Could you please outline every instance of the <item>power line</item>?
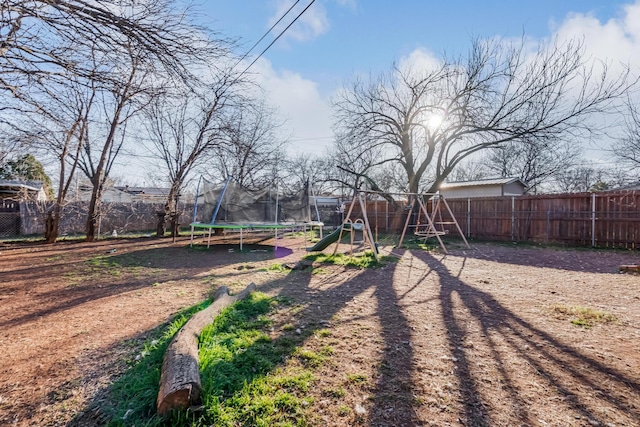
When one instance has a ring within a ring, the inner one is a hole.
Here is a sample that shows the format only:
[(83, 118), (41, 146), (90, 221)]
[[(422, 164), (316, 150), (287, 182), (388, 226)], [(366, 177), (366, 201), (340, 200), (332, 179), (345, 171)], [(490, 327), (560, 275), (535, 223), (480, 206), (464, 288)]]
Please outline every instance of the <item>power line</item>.
[(312, 0), (294, 19), (290, 24), (285, 27), (271, 43), (251, 62), (239, 75), (236, 79), (237, 80), (256, 62), (290, 27), (306, 12), (315, 1), (316, 0)]
[(251, 51), (276, 27), (289, 13), (301, 0), (296, 0), (286, 12), (272, 25), (258, 41), (254, 43), (254, 44), (237, 62), (232, 68), (233, 69), (248, 56)]

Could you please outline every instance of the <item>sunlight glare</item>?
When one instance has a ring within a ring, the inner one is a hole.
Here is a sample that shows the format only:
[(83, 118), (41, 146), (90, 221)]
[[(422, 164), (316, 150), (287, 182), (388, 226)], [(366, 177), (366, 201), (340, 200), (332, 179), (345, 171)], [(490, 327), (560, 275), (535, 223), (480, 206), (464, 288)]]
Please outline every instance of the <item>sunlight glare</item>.
[(430, 116), (427, 120), (427, 128), (432, 132), (436, 130), (441, 126), (444, 121), (444, 115), (435, 113), (437, 114), (435, 114)]

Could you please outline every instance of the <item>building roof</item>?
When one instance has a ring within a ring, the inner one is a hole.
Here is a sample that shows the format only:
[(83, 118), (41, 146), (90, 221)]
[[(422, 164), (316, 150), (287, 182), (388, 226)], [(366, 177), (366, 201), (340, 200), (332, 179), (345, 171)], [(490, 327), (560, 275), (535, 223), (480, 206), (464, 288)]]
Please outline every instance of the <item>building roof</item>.
[(38, 192), (43, 188), (44, 184), (42, 181), (38, 181), (34, 180), (30, 181), (8, 180), (0, 179), (0, 189), (7, 190), (11, 190), (15, 191), (24, 190)]
[(611, 191), (630, 190), (640, 190), (640, 181), (634, 183), (623, 186), (617, 187), (611, 189), (605, 190), (607, 191)]
[(527, 186), (520, 178), (508, 177), (505, 178), (494, 178), (478, 180), (470, 181), (461, 181), (445, 183), (442, 183), (439, 188), (442, 189), (446, 189), (466, 187), (487, 186), (506, 185), (518, 182), (517, 183), (521, 184), (525, 189)]
[(135, 195), (157, 196), (161, 196), (165, 197), (169, 195), (170, 190), (169, 188), (153, 187), (143, 187), (121, 186), (117, 186), (113, 187), (121, 191), (127, 192), (127, 193)]

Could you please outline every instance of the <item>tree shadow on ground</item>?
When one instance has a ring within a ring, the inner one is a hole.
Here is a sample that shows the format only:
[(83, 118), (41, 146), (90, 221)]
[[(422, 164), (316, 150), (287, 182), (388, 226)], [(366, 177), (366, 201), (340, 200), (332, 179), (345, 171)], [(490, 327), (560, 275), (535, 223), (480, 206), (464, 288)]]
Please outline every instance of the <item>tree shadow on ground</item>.
[[(395, 270), (395, 263), (375, 270), (344, 269), (351, 272), (349, 279), (325, 290), (316, 289), (310, 286), (312, 275), (311, 269), (290, 272), (286, 277), (273, 280), (260, 286), (257, 290), (270, 294), (276, 294), (293, 300), (302, 307), (293, 315), (291, 333), (276, 338), (276, 347), (281, 340), (280, 350), (285, 349), (285, 358), (294, 356), (293, 350), (329, 324), (337, 313), (365, 292), (371, 292), (375, 299), (376, 308), (373, 315), (379, 318), (381, 326), (381, 355), (378, 360), (377, 371), (369, 383), (363, 397), (362, 404), (372, 407), (367, 414), (353, 414), (353, 422), (357, 424), (402, 426), (407, 425), (420, 425), (414, 407), (413, 349), (410, 344), (410, 328), (406, 317), (399, 305), (399, 300), (393, 288), (393, 277)], [(109, 389), (103, 389), (82, 415), (69, 424), (73, 426), (80, 425), (94, 425), (89, 422), (96, 418), (95, 414), (108, 398)], [(149, 417), (154, 417), (155, 407), (155, 399), (149, 410)], [(361, 338), (368, 341), (375, 341), (377, 337), (366, 336)], [(243, 357), (251, 354), (251, 348), (243, 352)], [(157, 383), (151, 394), (157, 395)], [(259, 373), (264, 377), (269, 371)]]
[(619, 265), (628, 264), (640, 264), (640, 253), (636, 252), (589, 248), (562, 248), (526, 245), (520, 245), (516, 243), (493, 243), (473, 242), (470, 249), (465, 248), (461, 241), (447, 245), (448, 252), (455, 255), (492, 261), (497, 263), (519, 265), (589, 273), (617, 273)]
[[(369, 413), (354, 417), (353, 423), (376, 426), (385, 425), (403, 426), (408, 425), (420, 425), (414, 408), (414, 354), (411, 344), (411, 332), (408, 321), (399, 304), (399, 298), (393, 287), (396, 264), (390, 264), (382, 268), (360, 270), (349, 279), (323, 291), (301, 287), (295, 281), (287, 283), (279, 293), (283, 295), (292, 295), (300, 297), (304, 294), (309, 301), (308, 306), (297, 314), (298, 323), (303, 322), (307, 325), (304, 334), (309, 337), (318, 329), (324, 328), (335, 315), (349, 304), (353, 304), (360, 295), (372, 290), (376, 308), (372, 316), (377, 317), (381, 328), (381, 337), (366, 336), (355, 339), (375, 341), (380, 337), (382, 344), (382, 354), (378, 357), (375, 384), (369, 384), (369, 398), (363, 397), (363, 405), (368, 400), (373, 402)], [(357, 322), (360, 316), (356, 314), (342, 322)]]
[[(555, 406), (572, 418), (585, 420), (582, 425), (617, 425), (621, 422), (633, 425), (640, 417), (640, 384), (636, 375), (621, 371), (585, 354), (525, 320), (504, 306), (491, 295), (460, 280), (464, 264), (456, 275), (442, 261), (430, 253), (416, 251), (413, 255), (424, 261), (438, 277), (440, 305), (450, 353), (462, 400), (464, 425), (485, 426), (497, 424), (489, 404), (489, 392), (501, 397), (511, 412), (508, 416), (514, 424), (535, 425), (542, 414), (530, 411), (531, 402), (540, 399), (545, 400), (542, 406)], [(494, 365), (499, 389), (487, 390), (480, 377), (482, 358), (488, 357)], [(533, 386), (536, 382), (541, 384), (542, 396), (538, 396)], [(478, 347), (484, 348), (485, 355), (478, 357)], [(469, 345), (473, 340), (475, 350)], [(561, 419), (551, 421), (562, 423)]]
[[(273, 247), (258, 245), (247, 246), (246, 252), (238, 253), (228, 252), (231, 246), (217, 245), (208, 250), (194, 249), (188, 246), (132, 249), (124, 253), (113, 252), (109, 253), (101, 252), (86, 259), (68, 261), (64, 263), (52, 262), (37, 268), (8, 270), (0, 273), (0, 290), (7, 295), (21, 291), (29, 293), (29, 304), (24, 306), (24, 313), (12, 313), (0, 322), (0, 327), (6, 328), (40, 320), (49, 315), (68, 310), (88, 302), (107, 298), (171, 281), (190, 280), (199, 274), (206, 274), (214, 269), (232, 264), (275, 259), (292, 253), (291, 249), (283, 247), (274, 252)], [(64, 278), (68, 283), (47, 291), (40, 291), (39, 282), (47, 282), (53, 275)], [(11, 281), (18, 277), (23, 286), (12, 286)], [(244, 272), (238, 271), (235, 275), (240, 276)]]

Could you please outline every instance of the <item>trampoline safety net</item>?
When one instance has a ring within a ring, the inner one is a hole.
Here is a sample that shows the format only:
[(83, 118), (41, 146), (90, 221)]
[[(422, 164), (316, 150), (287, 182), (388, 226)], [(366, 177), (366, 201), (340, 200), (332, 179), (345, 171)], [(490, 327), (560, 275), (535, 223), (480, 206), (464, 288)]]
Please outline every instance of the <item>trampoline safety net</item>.
[(293, 194), (279, 194), (275, 188), (267, 188), (255, 191), (249, 191), (231, 180), (226, 186), (214, 185), (203, 178), (199, 197), (203, 197), (202, 213), (204, 220), (209, 220), (211, 224), (274, 224), (301, 223), (310, 221), (310, 212), (308, 184), (298, 192)]

